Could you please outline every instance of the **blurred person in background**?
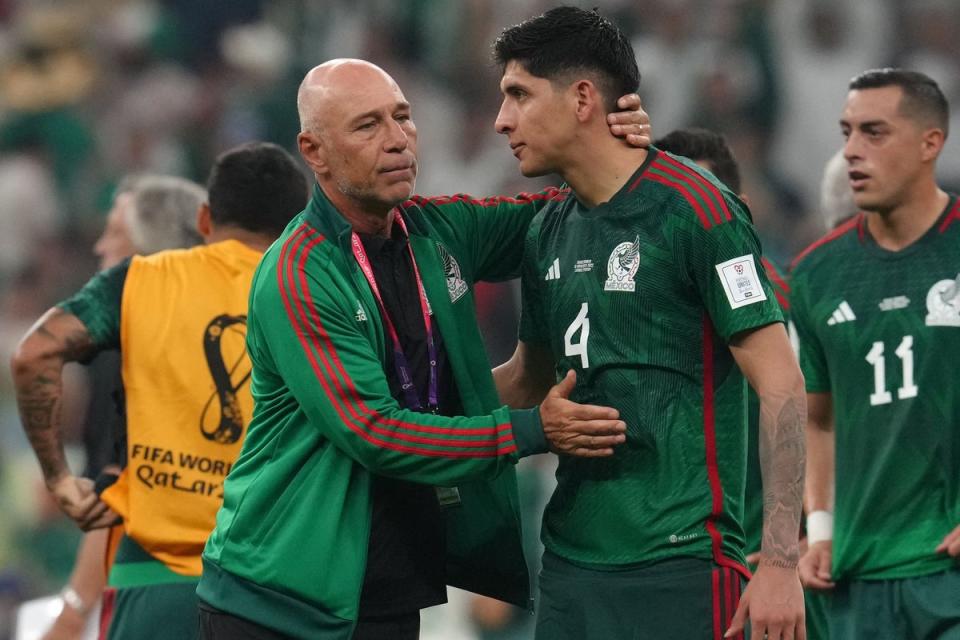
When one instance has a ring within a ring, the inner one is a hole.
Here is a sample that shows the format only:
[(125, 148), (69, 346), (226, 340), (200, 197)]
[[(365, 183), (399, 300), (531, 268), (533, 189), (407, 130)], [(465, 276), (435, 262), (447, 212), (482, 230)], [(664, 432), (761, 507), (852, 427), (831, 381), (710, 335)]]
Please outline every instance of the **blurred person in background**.
[(847, 161), (841, 148), (829, 159), (824, 168), (820, 188), (819, 210), (827, 231), (834, 229), (842, 224), (858, 213), (858, 209), (853, 197), (853, 192), (850, 186)]
[[(250, 369), (244, 343), (247, 301), (251, 277), (263, 251), (306, 202), (306, 180), (295, 159), (275, 144), (252, 143), (226, 151), (215, 161), (207, 184), (208, 198), (196, 211), (196, 228), (205, 246), (125, 259), (94, 277), (80, 292), (48, 311), (25, 336), (11, 363), (23, 425), (40, 463), (48, 487), (63, 511), (85, 530), (108, 526), (122, 518), (124, 534), (118, 545), (103, 604), (108, 639), (195, 638), (197, 634), (196, 584), (200, 574), (200, 554), (220, 504), (222, 483), (237, 454), (253, 408), (248, 384)], [(64, 457), (59, 411), (61, 370), (67, 361), (84, 361), (108, 349), (120, 349), (127, 437), (126, 457), (119, 477), (98, 496), (93, 481), (73, 474)], [(150, 211), (151, 217), (125, 219), (133, 244), (147, 239), (144, 227), (170, 224)], [(109, 238), (100, 249), (114, 255)]]
[[(504, 99), (495, 127), (508, 138), (525, 176), (558, 172), (576, 196), (548, 204), (530, 226), (522, 269), (523, 305), (518, 349), (511, 361), (496, 370), (498, 389), (510, 406), (527, 406), (540, 398), (556, 375), (575, 373), (580, 382), (571, 397), (578, 401), (616, 407), (628, 425), (628, 441), (607, 459), (560, 458), (555, 490), (543, 519), (544, 552), (536, 635), (545, 640), (626, 637), (634, 638), (739, 636), (749, 616), (753, 639), (804, 636), (802, 591), (796, 572), (802, 489), (804, 403), (802, 381), (771, 286), (756, 264), (760, 261), (759, 244), (743, 204), (711, 176), (659, 151), (614, 147), (605, 137), (605, 115), (615, 96), (638, 86), (639, 75), (629, 43), (614, 25), (594, 12), (563, 6), (504, 31), (494, 45)], [(761, 461), (765, 491), (764, 532), (760, 566), (740, 598), (744, 562), (740, 506), (744, 478), (731, 469), (746, 469), (746, 386), (738, 366), (757, 392), (761, 403)]]
[[(103, 232), (93, 247), (101, 271), (114, 267), (134, 254), (146, 255), (166, 249), (191, 247), (203, 241), (196, 229), (197, 214), (207, 197), (205, 189), (196, 183), (179, 177), (155, 175), (137, 175), (124, 178), (117, 187)], [(87, 365), (91, 388), (82, 430), (85, 458), (84, 478), (96, 478), (110, 466), (118, 473), (126, 456), (120, 353), (112, 349), (98, 353)], [(61, 594), (64, 606), (50, 630), (44, 635), (44, 640), (66, 640), (79, 637), (86, 625), (89, 614), (97, 608), (106, 582), (107, 551), (110, 529), (103, 528), (85, 533), (69, 582)]]
[(809, 453), (806, 491), (808, 549), (799, 566), (806, 587), (831, 591), (830, 637), (848, 639), (960, 638), (960, 399), (955, 392), (956, 363), (960, 353), (960, 199), (938, 187), (935, 168), (949, 130), (949, 104), (935, 81), (920, 72), (887, 68), (865, 72), (852, 79), (840, 120), (849, 186), (859, 213), (804, 251), (795, 262), (791, 276), (793, 312), (808, 395), (809, 415), (807, 434)]

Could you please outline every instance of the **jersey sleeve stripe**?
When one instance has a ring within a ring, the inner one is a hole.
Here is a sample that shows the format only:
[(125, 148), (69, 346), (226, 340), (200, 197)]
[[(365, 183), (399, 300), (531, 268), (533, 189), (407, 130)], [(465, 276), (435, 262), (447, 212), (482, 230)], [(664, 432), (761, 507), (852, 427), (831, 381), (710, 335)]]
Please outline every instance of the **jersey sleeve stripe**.
[[(338, 358), (332, 343), (315, 311), (306, 283), (304, 265), (311, 250), (324, 240), (323, 236), (305, 225), (289, 237), (282, 250), (278, 272), (278, 279), (288, 317), (293, 324), (316, 377), (321, 384), (340, 418), (350, 429), (375, 446), (424, 456), (463, 457), (490, 457), (516, 451), (508, 423), (491, 428), (466, 430), (420, 425), (385, 418), (365, 405)], [(445, 434), (454, 436), (492, 434), (490, 438), (480, 440), (438, 439), (411, 435), (386, 428), (382, 425), (418, 432)], [(483, 447), (483, 451), (467, 451), (405, 446), (390, 440), (452, 448)], [(301, 279), (303, 303), (295, 295), (297, 288), (295, 276), (298, 272)], [(312, 311), (312, 321), (305, 310), (304, 305)], [(334, 371), (334, 364), (342, 377), (342, 381)], [(330, 387), (330, 381), (337, 387), (336, 392)], [(360, 417), (358, 409), (366, 415)], [(494, 437), (502, 431), (504, 435)], [(324, 352), (329, 350), (330, 358)]]
[(713, 226), (707, 214), (697, 198), (695, 198), (685, 186), (658, 173), (656, 173), (651, 169), (645, 173), (644, 178), (670, 187), (680, 192), (692, 207), (704, 228), (709, 229)]
[(710, 212), (713, 223), (718, 224), (722, 223), (722, 218), (715, 204), (704, 190), (694, 181), (664, 164), (659, 164), (655, 163), (650, 169), (650, 171), (662, 174), (684, 184), (691, 189)]
[(814, 242), (796, 256), (791, 265), (791, 269), (795, 268), (802, 261), (811, 253), (818, 248), (841, 237), (852, 230), (857, 229), (859, 232), (863, 214), (859, 213), (839, 226), (834, 229), (818, 240)]
[(562, 201), (570, 194), (570, 188), (559, 189), (552, 186), (539, 193), (522, 193), (515, 197), (497, 196), (492, 196), (484, 198), (475, 198), (467, 194), (444, 195), (427, 197), (415, 195), (401, 205), (403, 207), (414, 205), (419, 206), (429, 204), (440, 206), (450, 204), (463, 202), (468, 204), (486, 207), (493, 207), (503, 204), (523, 204), (542, 200), (553, 201)]
[(732, 217), (727, 205), (722, 191), (708, 180), (691, 168), (686, 166), (668, 154), (662, 153), (657, 156), (657, 160), (672, 165), (678, 172), (687, 176), (688, 181), (695, 185), (699, 186), (711, 195), (713, 199), (711, 205), (712, 208), (716, 206), (715, 212), (717, 217), (717, 222), (726, 221), (730, 221)]
[(952, 223), (960, 217), (960, 198), (957, 198), (951, 210), (944, 218), (937, 231), (942, 234)]

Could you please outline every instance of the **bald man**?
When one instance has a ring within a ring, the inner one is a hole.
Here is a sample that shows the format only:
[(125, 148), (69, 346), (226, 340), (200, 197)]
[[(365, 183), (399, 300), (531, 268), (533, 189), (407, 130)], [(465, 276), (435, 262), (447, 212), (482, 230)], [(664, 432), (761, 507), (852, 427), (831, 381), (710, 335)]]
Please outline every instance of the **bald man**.
[(247, 333), (257, 408), (242, 451), (225, 484), (225, 500), (204, 553), (204, 572), (199, 587), (202, 638), (415, 639), (419, 634), (419, 609), (445, 602), (447, 583), (524, 606), (529, 605), (528, 576), (521, 548), (514, 465), (519, 457), (550, 450), (567, 455), (608, 456), (623, 439), (624, 425), (613, 410), (568, 402), (574, 378), (561, 381), (538, 408), (512, 411), (500, 406), (475, 318), (473, 286), (479, 280), (502, 280), (518, 276), (525, 230), (540, 205), (567, 197), (567, 191), (552, 188), (514, 198), (455, 196), (427, 198), (412, 195), (417, 174), (417, 134), (409, 104), (393, 79), (379, 67), (359, 60), (333, 60), (308, 72), (298, 94), (300, 152), (318, 181), (311, 201), (266, 254), (253, 282)]

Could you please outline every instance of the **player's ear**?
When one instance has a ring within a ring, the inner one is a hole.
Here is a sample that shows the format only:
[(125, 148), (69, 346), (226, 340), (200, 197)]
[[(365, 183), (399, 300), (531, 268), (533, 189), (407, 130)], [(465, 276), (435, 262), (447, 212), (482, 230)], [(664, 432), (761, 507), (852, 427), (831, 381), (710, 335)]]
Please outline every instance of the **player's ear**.
[(926, 130), (923, 134), (921, 152), (921, 157), (923, 161), (928, 162), (935, 161), (942, 149), (945, 142), (946, 137), (943, 130), (939, 128), (933, 128)]
[(210, 208), (208, 203), (204, 202), (199, 207), (197, 213), (197, 223), (196, 221), (197, 230), (201, 237), (206, 238), (210, 236), (212, 232), (212, 218)]
[(314, 173), (318, 175), (326, 173), (328, 168), (326, 162), (326, 151), (318, 135), (308, 131), (303, 131), (298, 135), (297, 140), (299, 151), (305, 162), (311, 169)]
[(588, 121), (598, 113), (603, 114), (602, 104), (603, 100), (602, 96), (593, 82), (587, 79), (579, 79), (571, 85), (571, 91), (576, 103), (576, 115), (579, 122), (584, 123)]

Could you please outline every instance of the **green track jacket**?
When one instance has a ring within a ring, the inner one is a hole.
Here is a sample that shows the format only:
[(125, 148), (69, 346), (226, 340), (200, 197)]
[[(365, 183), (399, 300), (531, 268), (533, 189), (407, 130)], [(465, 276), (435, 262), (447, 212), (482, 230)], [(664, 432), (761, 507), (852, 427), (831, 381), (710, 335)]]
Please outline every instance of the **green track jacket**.
[(415, 197), (400, 207), (431, 308), (446, 346), (466, 417), (446, 417), (403, 410), (391, 396), (384, 371), (387, 349), (377, 304), (350, 250), (351, 228), (317, 186), (310, 203), (266, 253), (253, 279), (246, 340), (253, 368), (254, 415), (240, 455), (224, 484), (224, 502), (206, 547), (199, 596), (213, 606), (297, 638), (350, 639), (357, 615), (371, 523), (371, 475), (375, 474), (459, 489), (460, 504), (447, 509), (447, 583), (528, 607), (530, 602), (528, 571), (522, 552), (514, 464), (520, 456), (547, 450), (537, 410), (513, 411), (499, 405), (476, 320), (472, 289), (476, 281), (509, 279), (518, 276), (525, 232), (536, 211), (549, 200), (566, 198), (568, 191), (549, 189), (538, 194), (476, 200), (464, 195), (435, 198)]

